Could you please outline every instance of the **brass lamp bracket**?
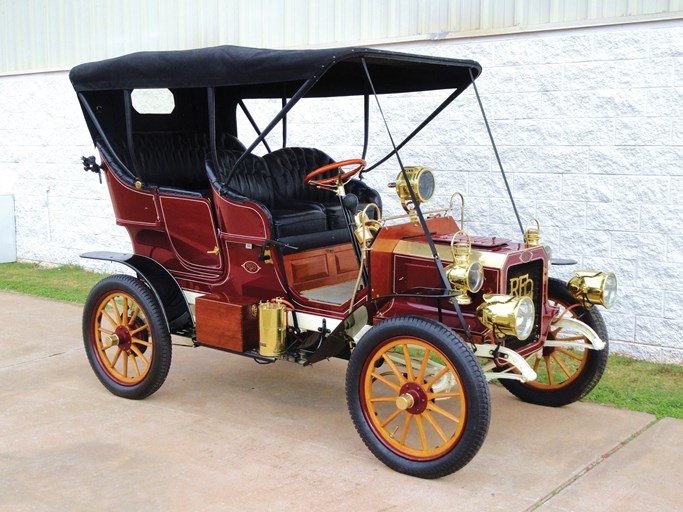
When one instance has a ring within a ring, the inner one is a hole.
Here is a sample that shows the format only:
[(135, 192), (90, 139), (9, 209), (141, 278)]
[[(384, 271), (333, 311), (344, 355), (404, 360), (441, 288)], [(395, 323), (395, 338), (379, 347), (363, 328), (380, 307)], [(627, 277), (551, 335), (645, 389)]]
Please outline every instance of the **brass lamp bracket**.
[[(527, 247), (534, 247), (540, 245), (540, 224), (536, 218), (532, 218), (527, 225), (527, 227), (524, 233), (524, 241)], [(532, 223), (535, 223), (536, 227), (528, 226)]]
[(465, 200), (463, 194), (457, 191), (452, 194), (450, 199), (449, 206), (449, 211), (453, 211), (453, 201), (456, 196), (459, 196), (461, 200), (460, 219), (460, 227), (461, 231), (464, 230), (464, 220)]

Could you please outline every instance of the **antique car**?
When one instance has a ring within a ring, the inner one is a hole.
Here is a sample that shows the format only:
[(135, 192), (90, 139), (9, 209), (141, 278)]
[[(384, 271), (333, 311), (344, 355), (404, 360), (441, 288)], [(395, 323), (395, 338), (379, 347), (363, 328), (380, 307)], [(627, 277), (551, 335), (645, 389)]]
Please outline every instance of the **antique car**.
[[(139, 53), (77, 66), (69, 73), (99, 157), (83, 157), (85, 169), (104, 175), (118, 225), (127, 229), (134, 253), (88, 252), (81, 257), (120, 263), (131, 270), (105, 278), (92, 289), (83, 312), (84, 347), (95, 374), (110, 393), (132, 399), (143, 399), (158, 390), (169, 373), (173, 335), (185, 337), (192, 346), (213, 348), (266, 363), (289, 360), (304, 367), (335, 358), (347, 359), (346, 394), (349, 411), (360, 437), (376, 457), (396, 471), (424, 478), (438, 478), (462, 468), (477, 454), (487, 434), (490, 418), (489, 380), (496, 380), (523, 401), (558, 407), (581, 399), (595, 387), (607, 364), (607, 331), (597, 306), (610, 307), (618, 288), (614, 273), (579, 269), (567, 283), (548, 276), (550, 265), (572, 262), (551, 259), (549, 247), (541, 243), (539, 222), (516, 215), (520, 240), (470, 234), (465, 228), (465, 198), (456, 190), (448, 191), (449, 205), (426, 207), (438, 188), (429, 161), (404, 163), (401, 156), (416, 136), (471, 86), (486, 119), (475, 81), (482, 71), (478, 62), (360, 48), (272, 50), (225, 46), (185, 51)], [(360, 154), (327, 155), (313, 139), (304, 147), (287, 145), (287, 121), (295, 106), (314, 100), (306, 115), (326, 118), (325, 105), (353, 97), (361, 109), (352, 115), (365, 127)], [(382, 105), (441, 90), (446, 98), (401, 140), (395, 140)], [(392, 166), (395, 212), (388, 216), (379, 191), (368, 184), (368, 174), (380, 166)], [(367, 163), (371, 113), (391, 142), (383, 156)], [(136, 94), (161, 90), (171, 99), (171, 107), (150, 113), (136, 106)], [(260, 100), (277, 106), (273, 120), (261, 127), (248, 107)], [(238, 114), (253, 126), (254, 136), (238, 134)], [(282, 131), (282, 148), (271, 149), (272, 136)]]

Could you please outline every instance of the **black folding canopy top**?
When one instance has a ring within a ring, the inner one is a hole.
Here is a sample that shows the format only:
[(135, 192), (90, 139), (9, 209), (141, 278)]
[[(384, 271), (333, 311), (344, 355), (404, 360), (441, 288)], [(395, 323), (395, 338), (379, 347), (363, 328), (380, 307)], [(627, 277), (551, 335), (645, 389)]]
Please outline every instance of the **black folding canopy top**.
[(79, 65), (71, 70), (70, 79), (77, 92), (154, 88), (167, 88), (171, 89), (211, 87), (234, 89), (233, 96), (243, 98), (279, 98), (293, 95), (305, 81), (312, 80), (317, 82), (307, 96), (332, 96), (361, 95), (367, 93), (367, 84), (361, 59), (365, 59), (378, 93), (394, 93), (429, 90), (464, 88), (481, 73), (481, 66), (475, 61), (432, 57), (364, 48), (346, 48), (299, 50), (281, 50), (259, 49), (234, 46), (220, 46), (209, 48), (180, 51), (141, 52), (101, 61)]

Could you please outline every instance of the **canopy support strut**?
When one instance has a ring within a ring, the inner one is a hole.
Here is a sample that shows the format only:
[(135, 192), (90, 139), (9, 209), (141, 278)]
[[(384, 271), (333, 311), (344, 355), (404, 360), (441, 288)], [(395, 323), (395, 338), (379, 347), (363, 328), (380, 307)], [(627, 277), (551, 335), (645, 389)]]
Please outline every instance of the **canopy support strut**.
[[(376, 91), (367, 66), (366, 60), (362, 57), (361, 61), (368, 81), (370, 86), (393, 148), (393, 152), (390, 154), (395, 154), (404, 179), (411, 197), (414, 207), (416, 213), (424, 233), (441, 279), (442, 284), (446, 292), (451, 289), (450, 282), (447, 277), (442, 263), (416, 196), (409, 179), (385, 117)], [(450, 301), (454, 307), (457, 316), (468, 342), (474, 346), (474, 343), (471, 332), (462, 312), (460, 307), (455, 298), (451, 297)]]
[[(317, 81), (316, 77), (305, 81), (293, 96), (286, 103), (279, 113), (275, 117), (258, 136), (238, 159), (230, 170), (225, 182), (225, 186), (229, 184), (237, 168), (246, 155), (251, 153), (258, 144), (265, 141), (266, 137), (291, 109), (308, 91)], [(246, 108), (240, 99), (239, 105), (245, 110)]]

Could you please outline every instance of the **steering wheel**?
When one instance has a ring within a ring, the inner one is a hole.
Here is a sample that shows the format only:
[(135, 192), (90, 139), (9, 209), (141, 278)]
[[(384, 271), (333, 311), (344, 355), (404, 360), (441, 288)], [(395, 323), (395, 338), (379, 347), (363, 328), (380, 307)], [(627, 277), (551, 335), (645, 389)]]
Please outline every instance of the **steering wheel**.
[[(357, 174), (365, 168), (367, 162), (363, 159), (350, 159), (325, 165), (314, 170), (305, 176), (304, 180), (304, 184), (324, 188), (330, 188), (331, 185), (340, 183), (343, 184), (349, 179)], [(315, 180), (314, 178), (318, 176), (334, 169), (337, 169), (339, 173), (337, 176)], [(349, 171), (342, 173), (341, 168), (353, 165), (357, 166)]]

